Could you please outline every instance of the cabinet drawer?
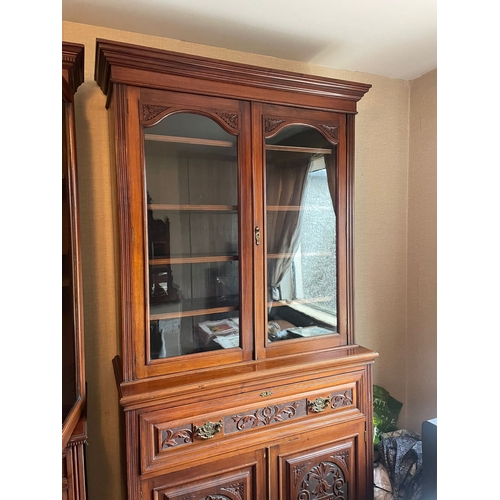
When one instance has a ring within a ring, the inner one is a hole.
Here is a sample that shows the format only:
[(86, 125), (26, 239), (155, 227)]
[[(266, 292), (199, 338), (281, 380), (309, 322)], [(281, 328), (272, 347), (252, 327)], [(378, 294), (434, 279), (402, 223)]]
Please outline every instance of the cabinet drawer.
[(238, 453), (223, 459), (211, 461), (189, 469), (156, 476), (142, 482), (141, 487), (142, 493), (141, 498), (155, 500), (182, 500), (207, 499), (252, 500), (266, 498), (266, 464), (263, 450), (257, 450), (252, 452)]
[(305, 426), (309, 428), (319, 428), (328, 423), (346, 421), (360, 416), (359, 402), (363, 375), (362, 371), (339, 376), (287, 385), (278, 386), (257, 392), (245, 393), (208, 402), (190, 404), (174, 408), (143, 413), (139, 415), (141, 460), (141, 471), (145, 473), (153, 469), (169, 467), (178, 462), (191, 463), (200, 456), (215, 456), (241, 447), (241, 440), (245, 440), (245, 446), (261, 445), (275, 439), (284, 433), (303, 431)]

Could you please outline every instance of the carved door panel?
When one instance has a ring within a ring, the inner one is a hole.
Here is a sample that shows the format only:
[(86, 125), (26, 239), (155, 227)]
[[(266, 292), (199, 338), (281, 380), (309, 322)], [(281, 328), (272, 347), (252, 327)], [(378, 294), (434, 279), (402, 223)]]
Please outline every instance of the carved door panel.
[(326, 428), (320, 432), (302, 435), (294, 440), (271, 448), (270, 455), (271, 477), (278, 475), (279, 480), (271, 484), (271, 498), (278, 500), (358, 500), (366, 498), (366, 487), (363, 474), (358, 473), (365, 464), (364, 447), (360, 444), (360, 439), (364, 440), (364, 420)]
[(143, 498), (150, 498), (156, 500), (253, 500), (266, 498), (265, 487), (265, 463), (263, 449), (258, 451), (242, 454), (221, 460), (208, 463), (155, 478), (143, 484), (143, 493), (145, 488), (150, 490), (150, 496), (143, 494)]

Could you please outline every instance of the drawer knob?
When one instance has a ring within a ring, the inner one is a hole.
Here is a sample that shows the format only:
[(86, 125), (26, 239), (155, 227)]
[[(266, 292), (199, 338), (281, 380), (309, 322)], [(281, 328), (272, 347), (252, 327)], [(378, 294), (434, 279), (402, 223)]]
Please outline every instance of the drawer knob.
[(313, 401), (308, 401), (308, 406), (310, 410), (311, 411), (316, 413), (323, 412), (329, 405), (331, 401), (331, 397), (323, 398), (320, 397)]
[(218, 423), (210, 422), (206, 422), (203, 426), (199, 427), (195, 425), (194, 428), (195, 433), (199, 438), (204, 439), (210, 439), (214, 437), (222, 429), (223, 423), (221, 419)]

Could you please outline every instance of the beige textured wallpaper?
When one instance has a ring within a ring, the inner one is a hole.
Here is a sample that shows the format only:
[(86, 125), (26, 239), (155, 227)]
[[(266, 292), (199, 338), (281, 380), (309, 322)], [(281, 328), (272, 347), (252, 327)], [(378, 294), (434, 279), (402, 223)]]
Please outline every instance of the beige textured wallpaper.
[(373, 87), (360, 102), (356, 119), (355, 234), (355, 325), (357, 342), (380, 353), (374, 368), (374, 381), (406, 404), (399, 423), (406, 426), (407, 392), (405, 377), (408, 370), (406, 358), (407, 302), (407, 237), (410, 83), (406, 81), (239, 52), (93, 26), (63, 22), (63, 40), (85, 44), (85, 81), (76, 94), (79, 183), (82, 240), (86, 366), (88, 386), (88, 429), (87, 466), (89, 498), (93, 500), (121, 500), (124, 496), (124, 478), (120, 462), (119, 407), (111, 360), (118, 353), (119, 335), (117, 237), (117, 221), (114, 167), (110, 164), (107, 116), (104, 96), (94, 81), (95, 38), (104, 38), (268, 67), (370, 83)]
[(407, 357), (407, 427), (420, 432), (422, 421), (437, 417), (437, 286), (436, 279), (437, 257), (437, 236), (436, 231), (437, 199), (437, 69), (411, 82), (408, 206), (408, 296)]

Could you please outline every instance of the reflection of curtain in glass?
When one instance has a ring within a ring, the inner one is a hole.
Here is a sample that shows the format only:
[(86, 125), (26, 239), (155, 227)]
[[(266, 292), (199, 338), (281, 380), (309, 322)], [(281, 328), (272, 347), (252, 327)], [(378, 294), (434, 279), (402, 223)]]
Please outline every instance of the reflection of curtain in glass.
[(278, 160), (274, 160), (268, 151), (266, 168), (267, 182), (267, 248), (268, 254), (278, 254), (276, 258), (268, 258), (268, 286), (269, 300), (275, 300), (279, 298), (278, 287), (285, 274), (290, 267), (293, 259), (292, 255), (296, 250), (299, 238), (301, 213), (299, 210), (271, 210), (271, 206), (292, 207), (300, 206), (307, 179), (311, 156), (295, 153), (289, 154), (287, 159), (281, 152)]
[(335, 149), (333, 149), (333, 154), (328, 154), (324, 155), (324, 159), (326, 167), (327, 178), (328, 186), (333, 206), (334, 213), (337, 214), (338, 213), (337, 206), (337, 201), (336, 197), (337, 189), (337, 177), (336, 160)]

